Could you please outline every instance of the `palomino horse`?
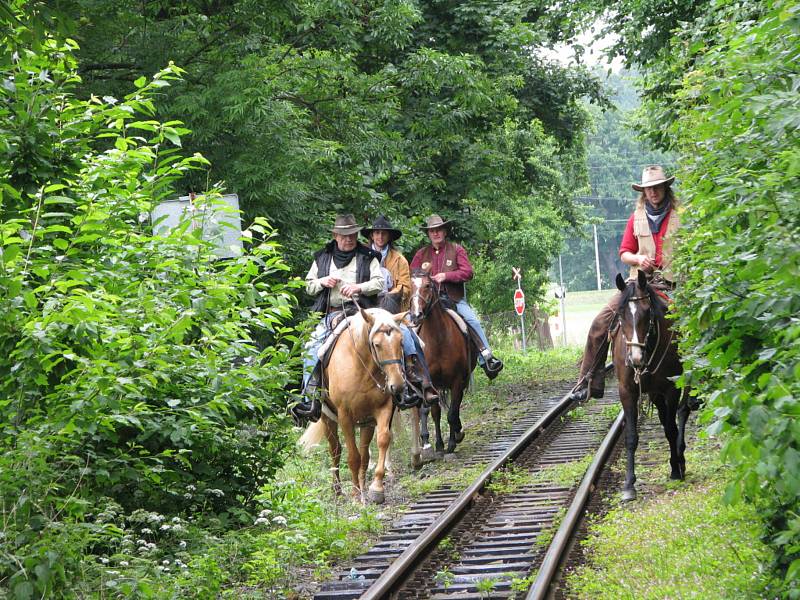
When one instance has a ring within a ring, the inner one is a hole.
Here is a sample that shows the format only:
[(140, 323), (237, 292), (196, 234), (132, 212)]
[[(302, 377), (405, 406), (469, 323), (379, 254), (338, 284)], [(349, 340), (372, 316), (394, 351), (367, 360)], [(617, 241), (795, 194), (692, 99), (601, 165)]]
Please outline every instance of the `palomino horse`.
[(685, 425), (690, 411), (686, 400), (671, 378), (682, 374), (682, 367), (677, 350), (677, 343), (670, 322), (665, 316), (667, 304), (661, 293), (649, 284), (643, 272), (639, 271), (638, 279), (626, 282), (618, 273), (616, 280), (617, 287), (622, 292), (611, 329), (613, 348), (613, 361), (618, 379), (619, 391), (625, 417), (625, 441), (627, 457), (626, 477), (622, 497), (624, 501), (636, 499), (634, 457), (638, 444), (638, 403), (642, 392), (647, 393), (656, 408), (670, 447), (671, 479), (683, 479), (685, 475)]
[[(425, 345), (425, 355), (429, 368), (433, 385), (441, 391), (448, 390), (450, 402), (448, 412), (449, 436), (447, 453), (453, 453), (457, 444), (463, 440), (464, 434), (460, 417), (460, 407), (470, 376), (476, 365), (477, 356), (467, 338), (461, 331), (455, 321), (445, 311), (437, 284), (432, 280), (429, 272), (422, 270), (414, 270), (411, 279), (411, 319)], [(444, 444), (441, 431), (441, 408), (438, 403), (430, 408), (435, 427), (435, 451), (441, 455), (444, 451)], [(427, 408), (421, 409), (422, 441), (426, 443), (428, 439), (427, 420)], [(416, 446), (412, 450), (412, 455), (417, 451)]]
[[(309, 448), (325, 437), (328, 441), (332, 458), (335, 493), (341, 494), (339, 467), (342, 449), (337, 430), (339, 425), (343, 431), (353, 486), (353, 497), (366, 502), (365, 482), (369, 459), (369, 447), (377, 428), (378, 459), (372, 483), (369, 488), (369, 499), (380, 504), (385, 500), (383, 481), (388, 450), (392, 437), (391, 426), (394, 410), (393, 397), (403, 393), (405, 385), (403, 365), (402, 334), (398, 324), (406, 314), (393, 315), (382, 309), (363, 309), (359, 308), (359, 312), (349, 318), (349, 325), (341, 334), (332, 351), (329, 362), (323, 373), (328, 388), (322, 418), (309, 427), (300, 440), (300, 444)], [(357, 446), (355, 435), (355, 426), (360, 426), (360, 440)]]

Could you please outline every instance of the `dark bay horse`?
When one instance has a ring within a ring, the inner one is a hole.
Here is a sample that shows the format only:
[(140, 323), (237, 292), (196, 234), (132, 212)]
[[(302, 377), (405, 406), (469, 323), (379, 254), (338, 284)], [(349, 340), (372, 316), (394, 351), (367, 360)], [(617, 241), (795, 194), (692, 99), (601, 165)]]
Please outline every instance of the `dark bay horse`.
[(670, 321), (666, 317), (667, 301), (664, 294), (649, 284), (644, 273), (640, 270), (637, 279), (626, 281), (618, 273), (616, 283), (621, 295), (610, 331), (613, 347), (613, 360), (618, 380), (619, 392), (625, 417), (625, 442), (627, 457), (626, 477), (622, 497), (624, 501), (636, 499), (634, 457), (638, 444), (638, 419), (640, 395), (645, 392), (656, 407), (670, 448), (671, 479), (685, 479), (685, 425), (690, 411), (687, 402), (688, 393), (682, 394), (671, 379), (683, 372), (677, 349), (677, 341)]
[[(393, 397), (403, 393), (405, 386), (403, 363), (402, 334), (398, 324), (406, 314), (393, 315), (382, 309), (359, 309), (359, 313), (349, 317), (350, 323), (335, 343), (328, 365), (324, 370), (324, 381), (329, 383), (322, 418), (310, 426), (298, 443), (308, 448), (320, 442), (323, 437), (328, 440), (332, 459), (334, 487), (337, 493), (341, 493), (339, 466), (342, 449), (337, 429), (341, 425), (347, 450), (347, 459), (353, 485), (353, 498), (366, 502), (365, 482), (369, 459), (369, 447), (377, 428), (378, 458), (372, 483), (369, 488), (369, 499), (380, 504), (385, 499), (383, 482), (389, 446), (392, 438), (391, 425), (394, 409)], [(356, 426), (360, 427), (360, 440), (357, 446), (355, 435)]]
[[(431, 278), (429, 272), (422, 270), (415, 270), (411, 277), (411, 306), (409, 314), (424, 344), (424, 351), (434, 386), (441, 391), (449, 391), (449, 405), (447, 418), (449, 426), (449, 438), (446, 453), (453, 453), (457, 444), (463, 440), (464, 434), (460, 416), (460, 407), (470, 376), (476, 365), (477, 354), (452, 317), (448, 315), (443, 305), (438, 286)], [(441, 431), (441, 405), (438, 403), (430, 408), (435, 427), (435, 449), (438, 454), (444, 453), (444, 444)], [(421, 409), (422, 439), (425, 444), (428, 440), (427, 419), (427, 407)]]

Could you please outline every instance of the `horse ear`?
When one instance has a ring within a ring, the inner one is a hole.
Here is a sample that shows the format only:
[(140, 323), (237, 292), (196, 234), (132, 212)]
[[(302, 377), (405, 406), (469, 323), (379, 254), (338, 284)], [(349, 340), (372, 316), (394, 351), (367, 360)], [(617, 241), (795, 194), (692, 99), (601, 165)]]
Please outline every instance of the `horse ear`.
[(404, 312), (396, 314), (393, 315), (393, 320), (398, 323), (402, 323), (408, 313), (408, 311), (404, 311)]
[(620, 291), (624, 291), (626, 287), (625, 281), (621, 274), (617, 273), (615, 282), (617, 287)]
[(639, 270), (638, 273), (638, 284), (639, 288), (643, 290), (646, 289), (647, 285), (647, 280), (646, 275), (643, 270)]
[(362, 317), (367, 324), (371, 328), (374, 324), (375, 320), (374, 317), (365, 310), (359, 305), (359, 311)]

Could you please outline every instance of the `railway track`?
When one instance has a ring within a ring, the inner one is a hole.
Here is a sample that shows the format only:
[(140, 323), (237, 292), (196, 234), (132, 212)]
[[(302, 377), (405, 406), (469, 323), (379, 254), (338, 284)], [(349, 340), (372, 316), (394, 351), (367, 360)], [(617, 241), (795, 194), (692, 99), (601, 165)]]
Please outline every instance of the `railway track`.
[(334, 600), (354, 598), (473, 598), (522, 596), (533, 580), (531, 574), (541, 566), (548, 544), (567, 509), (568, 504), (580, 487), (579, 482), (617, 415), (618, 398), (610, 392), (604, 400), (579, 403), (556, 397), (534, 402), (528, 415), (518, 420), (514, 428), (469, 459), (474, 464), (492, 463), (466, 490), (443, 486), (416, 502), (367, 553), (354, 559), (315, 595), (316, 600)]

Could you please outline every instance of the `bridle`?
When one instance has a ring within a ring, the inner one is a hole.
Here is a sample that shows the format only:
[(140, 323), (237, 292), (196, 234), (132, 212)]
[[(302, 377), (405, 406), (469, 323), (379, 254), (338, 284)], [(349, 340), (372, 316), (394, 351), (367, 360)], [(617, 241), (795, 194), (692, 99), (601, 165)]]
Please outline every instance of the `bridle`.
[[(425, 308), (422, 312), (421, 316), (418, 321), (413, 327), (417, 330), (420, 328), (425, 320), (431, 312), (434, 307), (439, 303), (441, 298), (437, 287), (434, 285), (432, 280), (429, 275), (423, 276), (431, 283), (431, 296), (430, 301), (427, 302)], [(414, 298), (420, 301), (424, 299), (421, 294), (421, 288), (418, 287), (411, 297), (410, 302), (412, 307), (414, 304)]]
[[(371, 330), (368, 334), (368, 345), (373, 362), (377, 366), (384, 378), (383, 384), (373, 375), (372, 371), (362, 359), (360, 353), (356, 352), (359, 361), (364, 369), (369, 375), (375, 384), (376, 388), (382, 393), (386, 394), (386, 383), (388, 379), (384, 367), (395, 364), (403, 365), (402, 350), (401, 345), (400, 358), (396, 358), (380, 359), (375, 348), (372, 338)], [(356, 341), (352, 329), (352, 325), (346, 312), (345, 317), (348, 323), (347, 329), (350, 335), (354, 348), (357, 348)], [(402, 335), (398, 327), (398, 334)], [(401, 374), (404, 369), (401, 368)]]
[[(650, 369), (655, 357), (655, 352), (660, 344), (661, 334), (661, 328), (655, 317), (655, 311), (652, 305), (654, 301), (650, 295), (640, 295), (626, 299), (626, 302), (638, 302), (644, 300), (650, 300), (651, 304), (649, 311), (649, 321), (647, 331), (642, 342), (637, 342), (629, 340), (625, 334), (624, 329), (620, 326), (619, 331), (625, 343), (626, 351), (625, 361), (627, 366), (632, 367), (634, 372), (634, 382), (641, 385), (641, 379), (642, 375), (651, 374), (658, 370), (666, 355), (670, 344), (668, 344), (655, 369)], [(630, 365), (629, 354), (630, 347), (638, 347), (641, 349), (643, 356), (646, 360), (643, 368)], [(654, 329), (656, 334), (656, 339), (655, 343), (652, 347), (653, 351), (647, 361), (648, 354), (647, 349)], [(615, 318), (621, 322), (622, 318), (618, 311)], [(671, 333), (669, 343), (671, 343), (672, 333)]]

